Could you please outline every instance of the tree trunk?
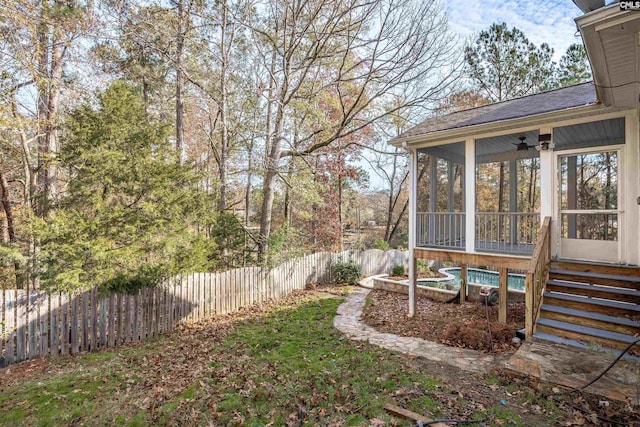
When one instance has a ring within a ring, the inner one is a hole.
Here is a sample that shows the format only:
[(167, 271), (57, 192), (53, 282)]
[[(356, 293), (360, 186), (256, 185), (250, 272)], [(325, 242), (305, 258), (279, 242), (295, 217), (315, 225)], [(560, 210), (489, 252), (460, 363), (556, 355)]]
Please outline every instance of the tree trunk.
[[(265, 256), (268, 250), (268, 245), (271, 229), (273, 206), (278, 168), (281, 155), (281, 138), (283, 123), (284, 112), (282, 103), (279, 103), (274, 124), (273, 142), (270, 144), (271, 149), (266, 159), (266, 173), (263, 186), (263, 200), (261, 214), (260, 232), (258, 248), (258, 258), (261, 262), (265, 260)], [(284, 98), (284, 89), (281, 94), (281, 99)]]
[(393, 212), (395, 204), (394, 202), (395, 194), (395, 180), (397, 168), (397, 154), (398, 150), (396, 147), (395, 154), (393, 159), (392, 168), (392, 172), (389, 179), (389, 199), (387, 209), (387, 216), (386, 221), (385, 228), (384, 241), (389, 242), (391, 235), (392, 220)]
[[(387, 242), (389, 243), (395, 235), (399, 228), (402, 222), (403, 217), (407, 214), (409, 203), (409, 199), (407, 199), (404, 204), (402, 209), (391, 229), (389, 235)], [(417, 181), (420, 182), (423, 178), (423, 177), (427, 170), (427, 168), (422, 168), (418, 174)], [(400, 195), (400, 189), (397, 194)], [(396, 197), (396, 202), (398, 199)], [(397, 202), (393, 205), (397, 204)]]
[[(285, 190), (284, 205), (283, 219), (283, 223), (287, 228), (290, 227), (291, 221), (291, 213), (292, 215), (291, 208), (292, 205), (291, 200), (291, 189), (289, 185), (287, 185)], [(290, 180), (293, 174), (293, 159), (290, 158), (288, 163), (287, 172), (287, 180)]]
[(175, 93), (176, 135), (176, 150), (179, 164), (182, 160), (184, 147), (184, 101), (183, 97), (185, 76), (182, 69), (183, 63), (184, 44), (185, 28), (184, 24), (185, 16), (184, 0), (177, 0), (178, 22), (176, 45), (175, 61), (176, 81)]
[[(0, 170), (0, 204), (5, 214), (5, 217), (7, 230), (6, 237), (3, 229), (2, 236), (3, 234), (3, 243), (16, 244), (15, 224), (10, 199), (9, 186), (3, 170)], [(21, 288), (23, 287), (23, 281), (21, 277), (20, 266), (18, 262), (14, 262), (14, 270), (16, 283), (16, 287)], [(5, 237), (9, 238), (5, 242)]]
[[(52, 39), (51, 58), (51, 67), (50, 88), (48, 98), (46, 140), (46, 144), (49, 157), (54, 158), (58, 150), (57, 120), (60, 100), (64, 49), (60, 44), (59, 37), (59, 30), (54, 30)], [(48, 205), (50, 201), (56, 199), (58, 191), (57, 169), (54, 164), (48, 163), (45, 174), (45, 195), (44, 199), (45, 207), (44, 215), (48, 214)]]
[[(283, 58), (282, 71), (283, 75), (281, 84), (278, 93), (278, 98), (275, 102), (276, 108), (276, 114), (273, 123), (273, 131), (272, 135), (267, 134), (266, 146), (269, 146), (269, 151), (265, 151), (267, 155), (265, 159), (265, 168), (266, 170), (263, 187), (263, 200), (261, 214), (259, 243), (258, 246), (258, 261), (263, 262), (267, 253), (269, 248), (268, 243), (270, 237), (276, 181), (278, 174), (278, 169), (282, 151), (281, 148), (281, 142), (284, 124), (285, 104), (288, 89), (290, 70), (291, 65), (286, 58)], [(277, 83), (271, 76), (270, 80), (269, 95), (273, 94)], [(275, 69), (276, 57), (276, 52), (274, 51), (271, 64), (272, 69)], [(272, 100), (270, 95), (268, 102), (267, 114), (270, 116), (271, 106)], [(268, 127), (272, 126), (268, 117)]]
[(249, 226), (250, 197), (251, 191), (252, 170), (253, 166), (253, 160), (252, 162), (254, 143), (254, 139), (252, 135), (249, 145), (248, 150), (247, 179), (245, 190), (245, 211), (244, 218), (245, 226)]
[(338, 173), (338, 208), (339, 242), (339, 248), (341, 252), (344, 250), (344, 238), (343, 233), (344, 231), (343, 220), (342, 204), (343, 200), (343, 179), (342, 173)]
[[(268, 165), (263, 187), (263, 198), (258, 249), (259, 260), (264, 261), (268, 248), (268, 241), (270, 236), (273, 205), (277, 172), (276, 166)], [(280, 157), (275, 142), (272, 147), (272, 153), (268, 158), (269, 162), (274, 161)]]
[(226, 42), (227, 32), (227, 7), (226, 0), (222, 2), (222, 19), (220, 31), (220, 49), (221, 53), (220, 84), (220, 100), (219, 111), (221, 122), (221, 143), (219, 169), (220, 188), (219, 211), (226, 209), (227, 177), (227, 160), (229, 147), (228, 134), (227, 105), (227, 81), (228, 55)]
[(37, 174), (36, 178), (37, 184), (38, 196), (32, 195), (36, 198), (34, 206), (37, 215), (43, 216), (45, 209), (45, 205), (44, 201), (47, 196), (45, 191), (47, 178), (47, 167), (45, 163), (49, 150), (47, 138), (48, 118), (48, 112), (49, 100), (48, 100), (50, 80), (50, 65), (49, 61), (51, 30), (46, 14), (49, 7), (49, 0), (43, 0), (41, 3), (41, 11), (40, 22), (38, 30), (38, 71), (37, 88), (38, 92), (37, 109), (38, 124), (37, 135), (38, 154), (37, 161)]
[(2, 238), (4, 243), (12, 243), (16, 241), (15, 234), (15, 230), (14, 221), (10, 199), (8, 183), (4, 172), (0, 169), (0, 203), (5, 214), (6, 224), (7, 228), (5, 234), (4, 230), (2, 234), (6, 239)]

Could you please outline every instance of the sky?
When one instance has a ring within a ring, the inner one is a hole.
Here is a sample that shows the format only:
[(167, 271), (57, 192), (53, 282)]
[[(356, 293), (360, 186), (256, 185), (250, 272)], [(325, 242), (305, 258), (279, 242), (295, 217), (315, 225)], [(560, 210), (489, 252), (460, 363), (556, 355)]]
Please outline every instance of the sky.
[(524, 32), (530, 41), (538, 45), (547, 42), (554, 50), (554, 58), (557, 62), (570, 44), (582, 41), (576, 30), (574, 19), (582, 14), (572, 0), (472, 0), (459, 1), (453, 0), (445, 1), (441, 0), (441, 5), (448, 13), (451, 30), (460, 36), (462, 40), (473, 39), (477, 33), (488, 28), (492, 23), (501, 22), (506, 22), (509, 28), (516, 27)]
[[(459, 44), (474, 40), (479, 32), (489, 28), (491, 24), (505, 22), (509, 28), (516, 27), (522, 31), (529, 40), (537, 45), (547, 43), (554, 51), (554, 59), (557, 63), (569, 46), (574, 43), (581, 43), (581, 38), (577, 30), (574, 19), (582, 14), (581, 10), (570, 0), (444, 0), (440, 0), (441, 7), (446, 10), (449, 18), (450, 30), (460, 38)], [(362, 161), (357, 164), (368, 171), (370, 176), (370, 191), (384, 189), (384, 183), (368, 163)]]

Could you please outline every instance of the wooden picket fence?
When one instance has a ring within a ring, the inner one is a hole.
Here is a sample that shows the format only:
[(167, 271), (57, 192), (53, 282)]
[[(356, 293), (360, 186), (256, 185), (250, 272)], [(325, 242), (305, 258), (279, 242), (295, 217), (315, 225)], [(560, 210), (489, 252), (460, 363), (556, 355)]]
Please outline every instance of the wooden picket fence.
[(141, 289), (137, 294), (113, 294), (102, 297), (96, 288), (83, 292), (71, 293), (13, 290), (0, 291), (0, 366), (38, 357), (66, 355), (92, 351), (138, 341), (167, 332), (182, 322), (193, 322), (236, 311), (247, 306), (285, 297), (294, 290), (304, 289), (307, 284), (316, 283), (325, 284), (333, 281), (332, 267), (339, 259), (352, 260), (361, 265), (365, 276), (390, 272), (394, 265), (407, 264), (407, 252), (368, 250), (337, 253), (323, 252), (293, 259), (275, 268), (249, 267), (218, 273), (197, 273), (176, 277), (157, 287)]

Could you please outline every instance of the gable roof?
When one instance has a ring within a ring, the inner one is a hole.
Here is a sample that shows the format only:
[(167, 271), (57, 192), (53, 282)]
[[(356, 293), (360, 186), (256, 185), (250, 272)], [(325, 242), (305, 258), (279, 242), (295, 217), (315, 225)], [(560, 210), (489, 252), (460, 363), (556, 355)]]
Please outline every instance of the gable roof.
[(404, 139), (448, 130), (501, 121), (564, 110), (572, 108), (596, 104), (597, 100), (593, 82), (587, 82), (571, 86), (500, 102), (430, 118), (417, 125), (400, 135), (392, 139), (391, 143), (398, 142)]

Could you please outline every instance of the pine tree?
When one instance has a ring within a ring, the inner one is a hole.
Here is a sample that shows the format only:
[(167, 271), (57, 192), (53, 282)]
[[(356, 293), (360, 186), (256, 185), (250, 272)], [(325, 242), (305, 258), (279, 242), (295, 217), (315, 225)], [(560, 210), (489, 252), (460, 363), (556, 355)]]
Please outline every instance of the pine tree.
[(169, 140), (170, 126), (149, 121), (140, 92), (128, 83), (117, 81), (98, 97), (98, 107), (86, 103), (72, 112), (67, 122), (66, 138), (59, 156), (59, 167), (69, 171), (68, 190), (46, 225), (41, 226), (44, 269), (42, 277), (44, 287), (69, 290), (99, 285), (112, 289), (133, 291), (139, 287), (155, 284), (162, 278), (179, 272), (207, 268), (211, 243), (192, 231), (197, 219), (202, 222), (212, 201), (198, 189), (199, 177), (188, 167), (180, 164)]

